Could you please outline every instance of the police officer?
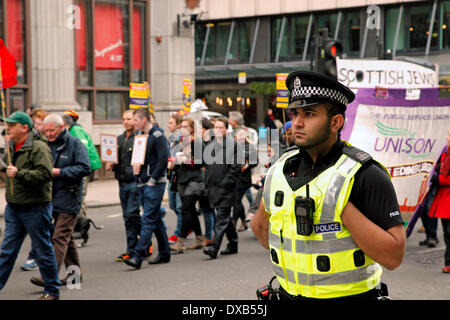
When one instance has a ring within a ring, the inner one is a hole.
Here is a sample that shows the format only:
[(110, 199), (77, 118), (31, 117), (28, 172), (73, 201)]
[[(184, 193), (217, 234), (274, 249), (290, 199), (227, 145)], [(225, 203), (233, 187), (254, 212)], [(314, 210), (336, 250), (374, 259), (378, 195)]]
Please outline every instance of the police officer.
[(332, 78), (317, 73), (300, 71), (291, 73), (285, 81), (290, 93), (289, 109), (293, 110), (292, 127), (296, 146), (288, 149), (269, 170), (260, 207), (252, 222), (252, 228), (261, 245), (269, 250), (274, 272), (281, 286), (279, 290), (280, 299), (306, 300), (311, 299), (357, 298), (378, 299), (381, 289), (387, 287), (381, 283), (382, 266), (390, 270), (397, 268), (402, 261), (405, 247), (405, 233), (396, 195), (388, 173), (382, 165), (372, 159), (370, 155), (340, 140), (340, 133), (345, 121), (346, 105), (355, 99), (353, 92)]

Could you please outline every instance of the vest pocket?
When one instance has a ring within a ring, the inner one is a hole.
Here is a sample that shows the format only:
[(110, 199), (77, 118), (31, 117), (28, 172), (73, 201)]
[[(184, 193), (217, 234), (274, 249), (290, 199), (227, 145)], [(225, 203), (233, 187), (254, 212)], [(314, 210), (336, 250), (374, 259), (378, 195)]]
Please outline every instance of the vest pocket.
[(316, 265), (318, 270), (322, 272), (326, 272), (330, 271), (331, 267), (331, 264), (330, 259), (328, 256), (324, 255), (320, 255), (316, 257)]
[(363, 251), (361, 250), (356, 250), (353, 254), (354, 263), (355, 267), (360, 267), (364, 265), (365, 263), (365, 255)]

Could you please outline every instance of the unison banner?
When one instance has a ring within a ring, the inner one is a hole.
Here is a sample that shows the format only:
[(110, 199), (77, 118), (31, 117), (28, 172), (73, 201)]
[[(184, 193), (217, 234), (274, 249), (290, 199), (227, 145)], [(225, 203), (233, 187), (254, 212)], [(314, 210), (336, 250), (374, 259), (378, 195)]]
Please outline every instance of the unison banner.
[(428, 175), (446, 142), (447, 132), (450, 126), (450, 98), (439, 98), (439, 88), (426, 88), (416, 92), (412, 100), (410, 90), (404, 89), (386, 89), (381, 92), (376, 89), (363, 88), (359, 89), (354, 102), (348, 106), (346, 114), (346, 123), (342, 132), (342, 139), (348, 141), (353, 145), (371, 154), (373, 158), (383, 164), (390, 172), (397, 195), (401, 211), (406, 212), (413, 211), (423, 197), (427, 187)]

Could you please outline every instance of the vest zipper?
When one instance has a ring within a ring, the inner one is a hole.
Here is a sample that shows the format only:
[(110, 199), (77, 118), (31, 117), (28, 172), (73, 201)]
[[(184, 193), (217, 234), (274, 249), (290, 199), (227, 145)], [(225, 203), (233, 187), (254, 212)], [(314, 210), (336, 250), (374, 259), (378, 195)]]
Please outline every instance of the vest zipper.
[(285, 242), (283, 240), (283, 234), (282, 236), (283, 231), (284, 230), (280, 229), (280, 239), (281, 243)]

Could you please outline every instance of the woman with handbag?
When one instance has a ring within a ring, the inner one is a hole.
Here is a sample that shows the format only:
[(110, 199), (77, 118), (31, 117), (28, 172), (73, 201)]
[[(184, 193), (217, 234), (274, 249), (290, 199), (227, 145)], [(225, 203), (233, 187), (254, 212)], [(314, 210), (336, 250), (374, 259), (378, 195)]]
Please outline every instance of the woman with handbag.
[(204, 195), (205, 189), (204, 178), (202, 170), (202, 157), (203, 143), (201, 139), (196, 139), (194, 132), (195, 132), (194, 121), (188, 118), (182, 121), (180, 128), (182, 133), (181, 148), (182, 151), (176, 153), (175, 172), (177, 179), (177, 189), (182, 201), (182, 221), (180, 235), (175, 244), (171, 246), (171, 250), (177, 253), (182, 253), (186, 250), (185, 241), (190, 229), (193, 229), (196, 236), (194, 243), (186, 249), (199, 249), (203, 247), (203, 236), (196, 208), (196, 204)]

